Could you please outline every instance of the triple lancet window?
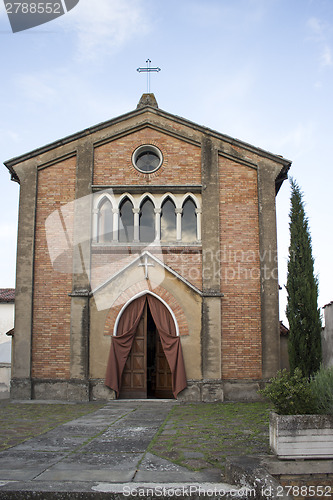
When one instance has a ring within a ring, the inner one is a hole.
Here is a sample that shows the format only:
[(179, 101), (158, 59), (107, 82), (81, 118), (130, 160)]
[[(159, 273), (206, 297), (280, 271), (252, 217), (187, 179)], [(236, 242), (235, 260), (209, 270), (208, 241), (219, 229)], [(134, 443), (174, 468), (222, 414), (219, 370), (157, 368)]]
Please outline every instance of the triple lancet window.
[(186, 196), (177, 206), (171, 195), (164, 198), (161, 203), (157, 203), (153, 196), (149, 195), (143, 198), (137, 207), (130, 196), (124, 195), (117, 207), (114, 200), (104, 197), (100, 200), (95, 211), (95, 242), (103, 244), (122, 243), (151, 243), (155, 241), (166, 243), (176, 243), (193, 244), (201, 241), (201, 211), (196, 198), (191, 195)]

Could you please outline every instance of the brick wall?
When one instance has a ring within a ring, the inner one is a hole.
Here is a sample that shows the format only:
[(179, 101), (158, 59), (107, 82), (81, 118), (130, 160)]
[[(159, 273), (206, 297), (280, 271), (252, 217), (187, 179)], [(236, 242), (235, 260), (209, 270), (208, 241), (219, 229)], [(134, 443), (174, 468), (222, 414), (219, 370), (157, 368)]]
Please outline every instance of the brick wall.
[(221, 252), (219, 259), (221, 263), (221, 291), (224, 295), (222, 302), (222, 374), (225, 379), (248, 379), (261, 377), (261, 314), (260, 281), (259, 234), (257, 176), (257, 171), (221, 157), (219, 161), (220, 175), (220, 218)]
[[(130, 185), (135, 185), (155, 183), (160, 185), (169, 184), (201, 184), (201, 149), (197, 147), (167, 135), (148, 128), (98, 147), (95, 150), (94, 185), (121, 185), (125, 184)], [(137, 171), (132, 164), (131, 160), (134, 150), (142, 144), (151, 144), (157, 146), (163, 152), (163, 164), (157, 172), (148, 175)]]
[[(219, 157), (220, 177), (220, 207), (221, 251), (218, 257), (221, 263), (221, 291), (224, 295), (222, 306), (222, 370), (224, 379), (250, 379), (261, 378), (261, 314), (260, 283), (259, 232), (257, 171), (225, 158)], [(165, 134), (147, 128), (127, 136), (96, 148), (95, 157), (94, 184), (103, 185), (169, 184), (174, 185), (201, 184), (201, 149)], [(202, 257), (200, 253), (186, 254), (183, 250), (163, 252), (163, 261), (198, 288), (202, 290)], [(131, 157), (134, 150), (139, 146), (147, 143), (155, 145), (160, 148), (164, 156), (163, 166), (152, 175), (141, 174), (132, 166)], [(104, 263), (99, 267), (94, 265), (94, 286), (106, 280), (103, 265), (111, 266), (114, 271), (120, 270), (124, 261), (120, 260), (113, 261), (112, 256), (106, 252), (98, 257), (99, 261)], [(94, 254), (94, 263), (97, 258)]]
[[(62, 273), (54, 269), (51, 262), (48, 249), (45, 226), (45, 222), (48, 216), (67, 203), (74, 200), (75, 194), (75, 179), (76, 159), (72, 158), (42, 170), (38, 174), (38, 191), (36, 221), (35, 257), (34, 270), (34, 296), (32, 352), (32, 378), (68, 379), (70, 366), (70, 308), (71, 300), (68, 296), (72, 289), (72, 277), (70, 272)], [(55, 234), (60, 230), (55, 219)], [(71, 260), (71, 255), (68, 255), (67, 265)], [(66, 261), (60, 268), (66, 267)], [(52, 229), (48, 235), (52, 235)]]

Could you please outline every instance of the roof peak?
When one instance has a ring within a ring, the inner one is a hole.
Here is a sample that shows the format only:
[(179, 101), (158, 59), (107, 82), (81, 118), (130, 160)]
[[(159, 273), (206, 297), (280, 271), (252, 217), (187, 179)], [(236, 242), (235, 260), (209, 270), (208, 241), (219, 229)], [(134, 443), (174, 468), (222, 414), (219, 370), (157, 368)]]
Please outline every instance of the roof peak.
[(157, 108), (158, 108), (158, 104), (154, 94), (152, 93), (143, 93), (141, 97), (139, 102), (137, 106), (137, 109), (142, 108), (147, 106), (151, 106)]

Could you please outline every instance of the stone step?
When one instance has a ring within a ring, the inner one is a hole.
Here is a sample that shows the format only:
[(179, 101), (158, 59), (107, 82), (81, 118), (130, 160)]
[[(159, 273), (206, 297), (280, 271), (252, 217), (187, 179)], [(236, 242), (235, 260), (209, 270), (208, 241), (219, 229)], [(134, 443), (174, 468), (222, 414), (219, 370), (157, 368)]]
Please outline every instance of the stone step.
[(73, 482), (62, 483), (56, 482), (39, 484), (37, 488), (35, 484), (14, 482), (0, 483), (0, 500), (101, 500), (132, 500), (140, 498), (149, 500), (161, 498), (164, 500), (170, 500), (201, 499), (208, 498), (214, 500), (230, 499), (243, 500), (255, 500), (258, 498), (253, 490), (238, 487), (223, 483), (117, 483), (77, 483)]

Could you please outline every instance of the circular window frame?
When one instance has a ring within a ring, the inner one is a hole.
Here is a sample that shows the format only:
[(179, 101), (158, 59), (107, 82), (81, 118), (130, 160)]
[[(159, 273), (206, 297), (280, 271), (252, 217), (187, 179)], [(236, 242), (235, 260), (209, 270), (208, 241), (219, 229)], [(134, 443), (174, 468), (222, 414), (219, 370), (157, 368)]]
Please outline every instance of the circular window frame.
[[(153, 145), (147, 144), (146, 145), (142, 145), (135, 149), (135, 150), (132, 155), (132, 163), (136, 170), (140, 172), (148, 175), (153, 173), (155, 172), (162, 166), (163, 162), (163, 155), (159, 148)], [(146, 152), (150, 152), (155, 154), (159, 158), (159, 162), (158, 166), (154, 169), (149, 171), (143, 170), (138, 167), (137, 164), (138, 157), (144, 153)]]

